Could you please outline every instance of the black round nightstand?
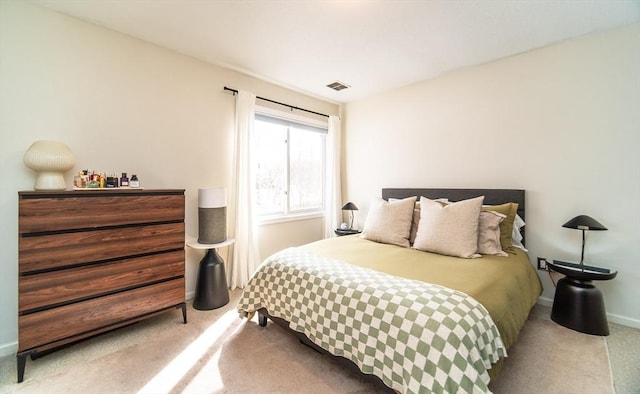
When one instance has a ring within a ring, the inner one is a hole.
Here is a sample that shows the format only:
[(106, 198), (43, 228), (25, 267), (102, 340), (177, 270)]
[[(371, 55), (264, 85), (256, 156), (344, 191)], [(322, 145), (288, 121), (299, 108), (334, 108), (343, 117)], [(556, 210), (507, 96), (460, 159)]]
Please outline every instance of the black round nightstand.
[(612, 272), (599, 267), (586, 266), (582, 267), (578, 265), (554, 260), (554, 263), (547, 263), (550, 269), (566, 276), (559, 280), (556, 287), (551, 315), (551, 319), (557, 323), (577, 331), (589, 334), (605, 336), (609, 335), (609, 329), (603, 297), (601, 291), (592, 284), (592, 280), (609, 280), (617, 277), (617, 271)]
[(362, 232), (356, 229), (336, 229), (334, 230), (336, 235), (341, 236), (347, 235), (358, 234)]
[(226, 278), (225, 267), (224, 261), (216, 251), (217, 248), (225, 247), (233, 244), (236, 239), (228, 239), (220, 243), (214, 244), (202, 244), (195, 241), (186, 242), (188, 246), (195, 249), (200, 249), (207, 250), (207, 252), (200, 262), (199, 267), (195, 293), (193, 301), (193, 308), (200, 310), (210, 310), (218, 308), (225, 305), (229, 302), (229, 291)]

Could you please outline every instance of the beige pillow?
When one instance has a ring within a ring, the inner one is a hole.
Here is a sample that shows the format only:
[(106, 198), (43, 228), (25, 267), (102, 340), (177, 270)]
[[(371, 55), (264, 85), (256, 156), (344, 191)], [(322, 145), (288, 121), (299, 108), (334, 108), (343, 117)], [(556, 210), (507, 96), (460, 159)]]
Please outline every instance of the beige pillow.
[(417, 235), (417, 231), (419, 227), (420, 215), (420, 209), (419, 202), (417, 202), (413, 212), (412, 222), (410, 230), (410, 234), (409, 241), (411, 245), (413, 245), (415, 241)]
[(493, 211), (481, 211), (479, 216), (478, 239), (478, 253), (488, 255), (509, 256), (501, 248), (500, 226), (501, 222), (505, 219), (506, 215)]
[(515, 251), (512, 246), (512, 235), (515, 217), (517, 213), (518, 205), (517, 203), (512, 202), (498, 205), (483, 206), (483, 210), (489, 210), (506, 215), (505, 219), (500, 223), (501, 241), (501, 249), (506, 252), (515, 253)]
[(405, 247), (409, 247), (409, 237), (415, 202), (417, 198), (416, 196), (391, 202), (387, 202), (380, 198), (374, 197), (371, 202), (368, 215), (360, 238), (362, 238), (378, 242), (392, 244)]
[(477, 254), (478, 240), (478, 228), (479, 218), (484, 196), (444, 205), (424, 197), (420, 198), (421, 212), (420, 220), (415, 242), (413, 247), (420, 250), (465, 258), (481, 257)]

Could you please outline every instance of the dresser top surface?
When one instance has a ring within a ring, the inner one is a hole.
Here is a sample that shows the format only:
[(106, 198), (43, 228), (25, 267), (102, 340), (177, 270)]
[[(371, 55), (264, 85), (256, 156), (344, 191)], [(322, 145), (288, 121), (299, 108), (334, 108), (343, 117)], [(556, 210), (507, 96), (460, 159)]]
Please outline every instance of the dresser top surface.
[(18, 193), (19, 197), (36, 198), (59, 197), (97, 196), (137, 195), (154, 194), (183, 194), (186, 189), (140, 189), (118, 188), (102, 188), (104, 189), (84, 190), (72, 190), (50, 191), (46, 191), (42, 190), (38, 191), (19, 191)]

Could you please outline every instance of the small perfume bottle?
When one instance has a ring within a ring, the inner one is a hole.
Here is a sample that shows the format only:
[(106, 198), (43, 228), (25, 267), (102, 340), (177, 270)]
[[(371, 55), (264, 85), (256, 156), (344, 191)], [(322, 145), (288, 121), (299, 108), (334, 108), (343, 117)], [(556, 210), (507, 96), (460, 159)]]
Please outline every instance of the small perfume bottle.
[(118, 180), (114, 173), (113, 175), (108, 175), (106, 178), (106, 187), (109, 188), (117, 188), (118, 186)]
[(120, 180), (120, 187), (129, 187), (129, 180), (127, 176), (127, 173), (123, 172), (121, 177)]
[(89, 181), (89, 179), (88, 170), (83, 170), (83, 174), (81, 178), (81, 186), (82, 188), (86, 188)]
[(77, 175), (74, 176), (74, 187), (77, 188), (82, 188), (82, 179), (83, 175), (81, 170)]
[(130, 187), (133, 188), (139, 188), (140, 186), (139, 180), (136, 174), (132, 174), (129, 184)]
[(99, 180), (99, 176), (95, 174), (91, 174), (89, 178), (89, 182), (87, 184), (87, 188), (99, 188), (100, 186)]

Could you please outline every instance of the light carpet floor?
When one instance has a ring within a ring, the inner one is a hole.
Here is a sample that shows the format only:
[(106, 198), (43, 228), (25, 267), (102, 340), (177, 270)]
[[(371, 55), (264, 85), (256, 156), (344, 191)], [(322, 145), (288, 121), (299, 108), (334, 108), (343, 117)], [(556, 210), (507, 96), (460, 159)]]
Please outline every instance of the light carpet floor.
[[(298, 342), (295, 338), (271, 322), (266, 329), (238, 318), (234, 306), (241, 292), (233, 291), (228, 306), (212, 311), (199, 311), (189, 308), (189, 324), (182, 324), (179, 310), (86, 341), (35, 360), (28, 359), (24, 383), (16, 384), (15, 356), (0, 359), (0, 393), (253, 393), (257, 392), (300, 393), (349, 393), (386, 392), (385, 388), (364, 380), (358, 375)], [(613, 393), (605, 338), (578, 333), (532, 315), (523, 329), (518, 341), (512, 348), (502, 373), (490, 388), (496, 393)]]

